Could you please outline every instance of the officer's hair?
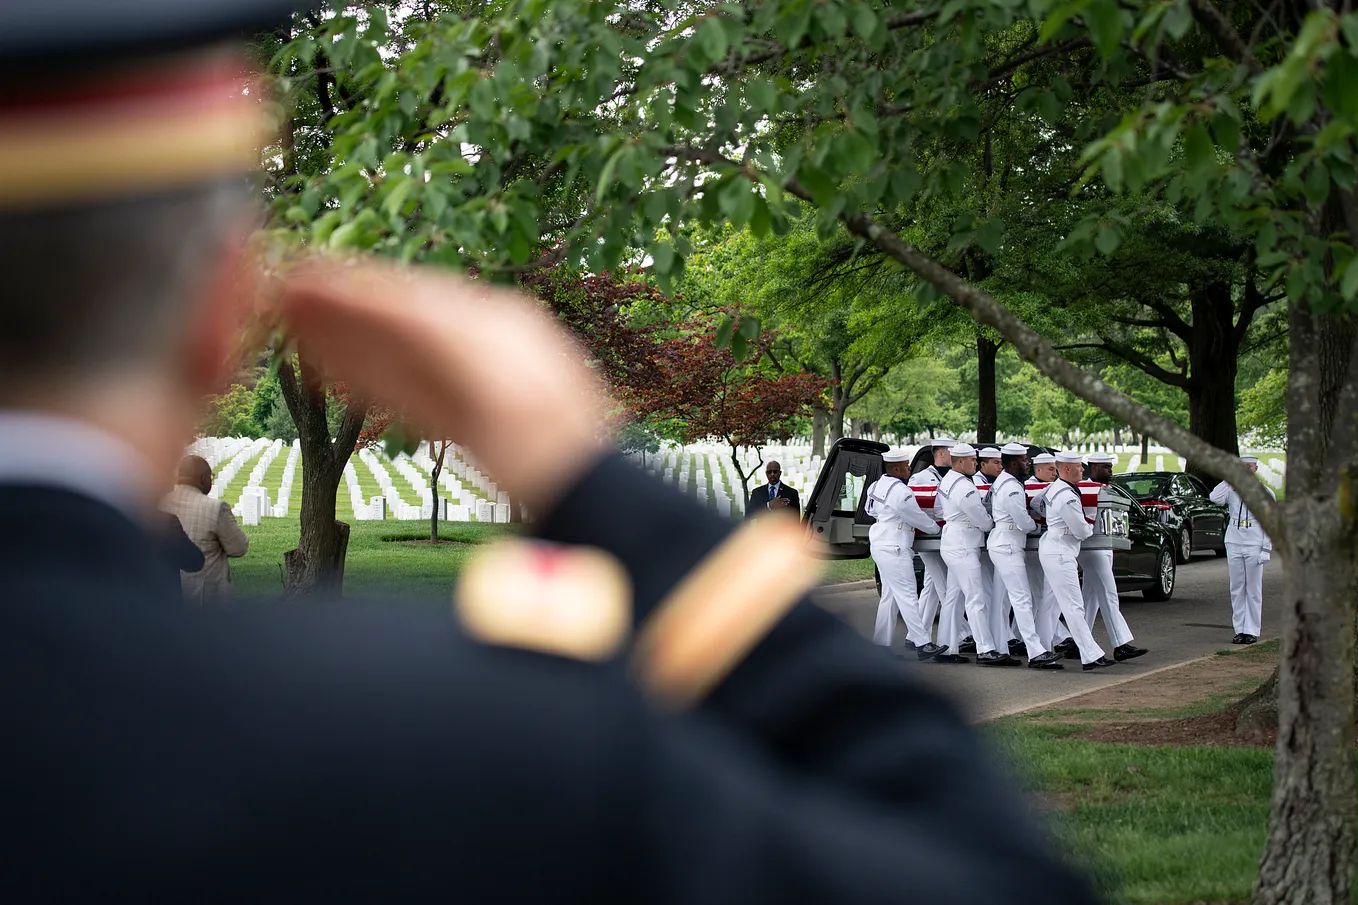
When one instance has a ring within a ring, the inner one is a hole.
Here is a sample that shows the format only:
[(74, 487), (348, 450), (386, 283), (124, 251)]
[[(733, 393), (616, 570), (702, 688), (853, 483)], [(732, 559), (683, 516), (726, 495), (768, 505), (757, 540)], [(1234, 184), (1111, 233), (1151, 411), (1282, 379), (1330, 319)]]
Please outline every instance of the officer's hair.
[(231, 228), (238, 228), (249, 198), (244, 185), (235, 182), (184, 189), (149, 197), (38, 210), (0, 210), (0, 403), (12, 401), (54, 382), (114, 374), (176, 353), (176, 341), (193, 311), (194, 296), (205, 289)]

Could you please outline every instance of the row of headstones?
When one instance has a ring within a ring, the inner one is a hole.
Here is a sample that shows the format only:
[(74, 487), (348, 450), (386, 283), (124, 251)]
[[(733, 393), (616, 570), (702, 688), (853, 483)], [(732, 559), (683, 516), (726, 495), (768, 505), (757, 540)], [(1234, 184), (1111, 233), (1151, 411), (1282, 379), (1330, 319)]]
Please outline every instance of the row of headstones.
[[(214, 467), (214, 483), (208, 495), (216, 499), (222, 499), (227, 486), (233, 483), (240, 471), (266, 448), (270, 446), (270, 441), (266, 439), (258, 439), (247, 443), (236, 451), (220, 468)], [(210, 459), (208, 465), (213, 465)]]
[(289, 455), (285, 464), (276, 500), (271, 504), (269, 491), (261, 483), (265, 472), (281, 452), (283, 441), (277, 440), (272, 447), (265, 450), (255, 467), (238, 503), (233, 509), (246, 525), (258, 525), (262, 517), (286, 518), (289, 514), (291, 495), (300, 454), (300, 446), (296, 445), (290, 448)]
[(287, 518), (295, 472), (300, 453), (300, 443), (295, 443), (290, 449), (276, 500), (271, 503), (269, 490), (262, 486), (263, 477), (284, 447), (283, 440), (274, 440), (264, 447), (254, 465), (246, 485), (233, 509), (233, 513), (247, 525), (258, 525), (263, 517)]
[[(743, 500), (734, 500), (731, 495), (731, 489), (740, 485), (732, 463), (720, 460), (710, 449), (696, 447), (685, 447), (664, 457), (657, 456), (652, 461), (652, 467), (666, 483), (678, 486), (681, 491), (687, 491), (691, 477), (695, 479), (695, 496), (699, 503), (710, 503), (720, 516), (728, 518), (734, 513), (744, 513)], [(695, 470), (690, 474), (690, 453), (696, 459)], [(712, 475), (712, 488), (709, 494), (708, 474)]]

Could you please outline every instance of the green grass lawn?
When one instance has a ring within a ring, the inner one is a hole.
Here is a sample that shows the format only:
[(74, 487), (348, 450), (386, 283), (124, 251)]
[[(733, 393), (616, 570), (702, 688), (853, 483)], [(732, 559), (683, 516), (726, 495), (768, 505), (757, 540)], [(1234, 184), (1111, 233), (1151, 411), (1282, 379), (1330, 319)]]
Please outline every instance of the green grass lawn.
[(1059, 841), (1076, 862), (1087, 865), (1115, 902), (1160, 905), (1249, 901), (1264, 838), (1272, 776), (1273, 751), (1266, 749), (1193, 747), (1148, 747), (1083, 741), (1071, 738), (1081, 725), (1043, 725), (1018, 719), (1004, 721), (993, 730), (1001, 751), (1031, 785)]
[[(1086, 740), (1074, 736), (1103, 721), (1122, 721), (1136, 716), (1172, 720), (1218, 713), (1231, 707), (1259, 685), (1256, 677), (1222, 688), (1204, 699), (1161, 709), (1050, 709), (997, 721), (988, 731), (998, 751), (1028, 787), (1058, 841), (1073, 861), (1089, 868), (1112, 902), (1134, 905), (1186, 905), (1248, 902), (1255, 879), (1267, 824), (1274, 757), (1272, 748), (1143, 746)], [(1251, 648), (1220, 651), (1218, 655), (1265, 659), (1277, 656), (1277, 641)]]
[[(346, 594), (390, 594), (394, 593), (450, 595), (459, 571), (474, 545), (511, 534), (508, 526), (471, 523), (440, 523), (440, 538), (467, 544), (439, 546), (396, 543), (383, 538), (428, 539), (428, 521), (357, 521), (342, 519), (350, 524), (351, 532), (346, 564), (345, 587)], [(231, 563), (235, 583), (242, 594), (269, 597), (281, 594), (281, 568), (284, 551), (296, 548), (299, 528), (298, 518), (270, 519), (244, 529), (252, 541), (248, 555)]]

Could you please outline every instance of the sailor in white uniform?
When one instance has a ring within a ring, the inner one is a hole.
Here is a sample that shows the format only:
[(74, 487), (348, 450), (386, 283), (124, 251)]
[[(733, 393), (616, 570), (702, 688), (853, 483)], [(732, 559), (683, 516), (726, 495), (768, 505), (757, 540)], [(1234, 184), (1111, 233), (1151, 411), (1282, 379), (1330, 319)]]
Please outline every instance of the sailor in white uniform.
[(917, 598), (913, 546), (916, 529), (932, 534), (939, 534), (940, 528), (934, 520), (923, 512), (905, 479), (909, 476), (910, 454), (897, 446), (882, 455), (887, 471), (868, 488), (865, 511), (876, 520), (869, 530), (871, 555), (881, 577), (881, 595), (873, 636), (874, 643), (891, 648), (898, 610), (905, 623), (908, 647), (915, 650), (920, 660), (929, 660), (944, 649), (932, 641), (932, 620), (926, 625)]
[[(925, 572), (924, 582), (918, 598), (922, 616), (926, 626), (932, 627), (938, 614), (947, 589), (947, 570), (940, 553), (929, 551), (919, 553)], [(949, 450), (958, 442), (949, 437), (937, 437), (930, 440), (933, 463), (910, 477), (909, 486), (937, 488), (952, 464)], [(946, 630), (940, 626), (939, 635), (941, 639), (946, 634)], [(959, 612), (956, 619), (962, 619)]]
[(1029, 584), (1025, 552), (1028, 535), (1038, 530), (1029, 513), (1024, 479), (1028, 470), (1027, 447), (1011, 443), (1001, 449), (1003, 469), (990, 488), (989, 499), (994, 525), (987, 539), (987, 549), (995, 577), (991, 630), (994, 637), (1002, 637), (1010, 630), (1006, 608), (1001, 601), (1006, 595), (1013, 612), (1015, 624), (1029, 659), (1029, 667), (1037, 669), (1064, 669), (1060, 663), (1061, 655), (1048, 649), (1038, 634), (1032, 597)]
[[(1083, 572), (1082, 596), (1087, 624), (1092, 631), (1096, 619), (1101, 612), (1113, 649), (1114, 660), (1120, 662), (1140, 657), (1149, 651), (1132, 644), (1134, 637), (1121, 611), (1113, 570), (1113, 551), (1109, 549), (1083, 550), (1078, 554), (1078, 562)], [(1089, 468), (1089, 480), (1101, 484), (1110, 484), (1115, 457), (1105, 452), (1092, 452), (1085, 458)], [(1096, 522), (1093, 533), (1101, 535), (1102, 529)]]
[(1077, 571), (1077, 559), (1081, 542), (1092, 534), (1092, 525), (1086, 520), (1078, 486), (1083, 471), (1082, 458), (1079, 453), (1064, 451), (1057, 454), (1058, 480), (1049, 486), (1045, 493), (1045, 510), (1047, 529), (1040, 542), (1039, 556), (1047, 582), (1076, 644), (1085, 672), (1114, 666), (1095, 641), (1086, 621)]
[[(959, 444), (951, 449), (953, 466), (939, 486), (936, 512), (941, 507), (944, 525), (940, 547), (948, 572), (948, 590), (944, 600), (940, 628), (940, 642), (947, 646), (948, 652), (935, 658), (939, 662), (968, 662), (956, 654), (961, 640), (954, 615), (959, 607), (963, 607), (977, 648), (977, 664), (984, 666), (1017, 666), (1020, 662), (997, 650), (991, 634), (981, 558), (986, 533), (994, 525), (971, 478), (976, 469), (976, 449), (968, 444)], [(943, 657), (957, 657), (947, 661)]]
[[(1016, 634), (1010, 620), (1010, 606), (1002, 581), (997, 578), (994, 569), (987, 552), (982, 550), (981, 559), (986, 590), (985, 597), (991, 618), (992, 638), (1000, 650), (1007, 650), (1012, 655), (1021, 655), (1024, 649)], [(982, 496), (982, 501), (989, 512), (991, 507), (990, 491), (993, 484), (1003, 472), (1002, 453), (998, 447), (988, 446), (978, 450), (978, 469), (972, 479)]]
[[(1263, 565), (1271, 559), (1272, 541), (1254, 518), (1236, 490), (1223, 480), (1210, 493), (1211, 501), (1228, 509), (1228, 525), (1225, 536), (1234, 627), (1236, 634), (1232, 640), (1233, 644), (1252, 644), (1257, 642), (1261, 631)], [(1247, 454), (1240, 459), (1255, 473), (1258, 468), (1258, 458)], [(1265, 486), (1270, 495), (1274, 495), (1272, 490)]]
[[(1030, 590), (1034, 604), (1035, 617), (1039, 638), (1048, 649), (1056, 650), (1057, 644), (1070, 636), (1061, 628), (1059, 607), (1045, 579), (1041, 562), (1037, 554), (1026, 558)], [(1040, 453), (1031, 459), (1033, 475), (1025, 481), (1025, 488), (1043, 487), (1030, 502), (1030, 514), (1038, 524), (1039, 531), (1045, 526), (1045, 488), (1057, 479), (1055, 456), (1049, 453)]]

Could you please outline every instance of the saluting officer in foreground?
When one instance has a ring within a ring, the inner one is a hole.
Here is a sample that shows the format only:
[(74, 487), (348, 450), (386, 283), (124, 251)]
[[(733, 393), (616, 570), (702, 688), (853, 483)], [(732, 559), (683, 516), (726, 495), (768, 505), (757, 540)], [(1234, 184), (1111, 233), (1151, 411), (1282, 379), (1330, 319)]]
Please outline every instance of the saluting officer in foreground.
[(1063, 451), (1056, 455), (1057, 480), (1048, 487), (1044, 494), (1044, 507), (1047, 529), (1039, 543), (1039, 556), (1047, 583), (1076, 645), (1084, 671), (1106, 668), (1113, 665), (1093, 637), (1086, 620), (1077, 569), (1077, 559), (1082, 541), (1092, 535), (1092, 527), (1086, 520), (1078, 485), (1084, 468), (1080, 453)]
[[(1272, 541), (1255, 520), (1236, 490), (1223, 480), (1211, 491), (1210, 500), (1228, 510), (1228, 526), (1225, 535), (1234, 630), (1233, 644), (1252, 644), (1257, 642), (1261, 631), (1262, 603), (1262, 566), (1271, 559)], [(1246, 455), (1240, 458), (1254, 473), (1258, 471), (1258, 457)], [(1273, 497), (1273, 490), (1265, 485), (1265, 489)]]
[(12, 102), (0, 104), (0, 273), (0, 601), (0, 677), (8, 736), (0, 789), (10, 836), (0, 858), (8, 901), (406, 901), (634, 903), (982, 901), (1003, 885), (1013, 902), (1094, 901), (1084, 879), (1059, 864), (954, 710), (901, 676), (889, 659), (804, 598), (817, 579), (794, 519), (759, 519), (738, 531), (632, 467), (597, 436), (603, 398), (580, 354), (539, 307), (505, 290), (435, 272), (315, 265), (288, 274), (279, 303), (310, 367), (464, 445), (538, 516), (534, 537), (488, 546), (470, 559), (453, 606), (296, 605), (204, 610), (183, 607), (157, 541), (156, 501), (199, 417), (201, 396), (226, 380), (253, 272), (239, 253), (251, 220), (241, 175), (258, 153), (258, 95), (240, 92), (240, 66), (194, 47), (235, 29), (273, 27), (279, 2), (47, 0), (0, 7), (0, 53)]
[(908, 450), (896, 446), (881, 455), (887, 471), (868, 488), (865, 510), (875, 521), (869, 530), (870, 551), (881, 578), (881, 596), (875, 623), (873, 639), (876, 644), (890, 648), (893, 642), (897, 610), (906, 625), (908, 647), (913, 648), (920, 660), (929, 660), (944, 649), (932, 641), (932, 623), (925, 625), (918, 601), (913, 546), (916, 529), (936, 535), (940, 530), (937, 523), (924, 513), (906, 481), (909, 475), (910, 455)]

